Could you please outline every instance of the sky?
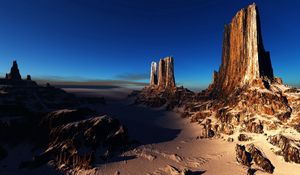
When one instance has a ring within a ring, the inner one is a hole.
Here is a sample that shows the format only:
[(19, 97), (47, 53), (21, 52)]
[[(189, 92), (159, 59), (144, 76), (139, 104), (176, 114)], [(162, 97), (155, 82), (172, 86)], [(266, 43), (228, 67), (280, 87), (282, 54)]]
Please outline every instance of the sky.
[(256, 1), (260, 12), (262, 32), (265, 49), (270, 51), (275, 76), (281, 77), (286, 84), (293, 85), (300, 85), (300, 43), (300, 20), (300, 1), (292, 0), (187, 0), (0, 0), (0, 76), (9, 71), (12, 61), (17, 59), (22, 76), (30, 73), (33, 79), (47, 79), (69, 81), (105, 81), (148, 82), (151, 61), (157, 61), (161, 58), (168, 56), (174, 56), (175, 76), (177, 84), (190, 88), (206, 88), (211, 81), (213, 71), (218, 70), (221, 62), (222, 41), (224, 24), (229, 23), (238, 10)]

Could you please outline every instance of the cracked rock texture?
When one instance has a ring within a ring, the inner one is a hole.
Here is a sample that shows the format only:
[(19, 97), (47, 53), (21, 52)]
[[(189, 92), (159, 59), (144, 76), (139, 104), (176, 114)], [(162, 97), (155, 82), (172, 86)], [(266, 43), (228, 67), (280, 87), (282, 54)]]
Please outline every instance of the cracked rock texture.
[(223, 42), (222, 51), (222, 63), (220, 67), (218, 72), (214, 72), (213, 83), (209, 86), (213, 94), (221, 94), (226, 96), (232, 92), (235, 88), (243, 86), (247, 84), (251, 84), (255, 80), (261, 78), (265, 80), (272, 80), (274, 77), (269, 52), (266, 52), (263, 45), (260, 26), (260, 20), (258, 10), (256, 4), (253, 4), (241, 10), (237, 13), (229, 24), (225, 25), (224, 30)]

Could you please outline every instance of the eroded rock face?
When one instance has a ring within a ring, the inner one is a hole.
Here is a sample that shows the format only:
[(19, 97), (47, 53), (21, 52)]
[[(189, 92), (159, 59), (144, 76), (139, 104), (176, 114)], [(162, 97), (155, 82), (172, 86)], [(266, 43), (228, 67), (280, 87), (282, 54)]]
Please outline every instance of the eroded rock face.
[(230, 24), (225, 25), (224, 29), (224, 33), (222, 55), (222, 63), (218, 72), (214, 72), (214, 77), (213, 82), (210, 88), (213, 94), (220, 96), (221, 95), (229, 95), (235, 89), (251, 83), (257, 79), (272, 80), (274, 76), (270, 58), (270, 54), (264, 50), (261, 33), (259, 16), (256, 4), (252, 4), (246, 8), (239, 11), (232, 20)]
[(64, 170), (64, 168), (73, 169), (87, 169), (91, 168), (93, 163), (101, 158), (107, 158), (111, 155), (114, 150), (126, 144), (128, 139), (127, 130), (120, 124), (118, 120), (112, 118), (107, 116), (101, 116), (75, 122), (67, 123), (51, 129), (49, 143), (48, 148), (45, 152), (40, 155), (35, 157), (33, 163), (30, 165), (37, 165), (45, 163), (50, 160), (54, 160), (56, 165), (59, 169)]
[(171, 57), (167, 57), (165, 58), (160, 60), (159, 64), (158, 73), (158, 87), (161, 89), (167, 89), (174, 88), (175, 86), (174, 68), (174, 59)]
[(21, 80), (21, 76), (19, 71), (17, 62), (15, 61), (13, 61), (13, 66), (11, 68), (10, 72), (7, 77), (9, 80)]

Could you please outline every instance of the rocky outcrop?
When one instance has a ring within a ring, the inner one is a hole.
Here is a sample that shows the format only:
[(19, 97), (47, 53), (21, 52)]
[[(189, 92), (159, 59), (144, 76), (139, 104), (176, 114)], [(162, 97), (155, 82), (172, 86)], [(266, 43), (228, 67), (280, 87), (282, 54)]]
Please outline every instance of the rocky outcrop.
[(273, 173), (275, 168), (272, 164), (270, 160), (267, 158), (265, 156), (258, 148), (253, 145), (255, 144), (251, 144), (248, 146), (248, 150), (252, 157), (252, 158), (256, 165), (257, 165), (265, 171), (269, 173)]
[(152, 62), (151, 64), (150, 83), (150, 87), (158, 87), (159, 90), (163, 90), (167, 89), (168, 90), (173, 89), (177, 86), (175, 85), (174, 68), (174, 59), (171, 57), (167, 57), (163, 59), (160, 59), (159, 64), (157, 69), (157, 64), (156, 62)]
[(150, 81), (150, 86), (154, 86), (157, 85), (157, 63), (156, 62), (152, 62), (151, 65)]
[(7, 77), (9, 80), (21, 80), (21, 76), (19, 71), (17, 62), (15, 61), (13, 61), (13, 64), (11, 68), (10, 72)]
[(88, 108), (79, 108), (77, 109), (63, 109), (55, 111), (49, 113), (42, 119), (41, 124), (42, 126), (46, 126), (47, 128), (52, 129), (54, 128), (68, 123), (77, 121), (82, 120), (89, 116), (94, 115), (96, 113)]
[(101, 158), (105, 159), (111, 156), (113, 152), (126, 144), (128, 139), (127, 130), (121, 125), (119, 121), (110, 117), (106, 116), (102, 116), (98, 117), (95, 117), (88, 119), (75, 122), (67, 123), (51, 129), (49, 143), (48, 147), (45, 152), (44, 152), (38, 156), (35, 156), (33, 162), (28, 162), (23, 166), (28, 167), (34, 167), (45, 163), (53, 159), (57, 168), (63, 171), (70, 169), (75, 170), (86, 169), (90, 169), (95, 162)]
[(147, 106), (154, 107), (160, 107), (164, 105), (166, 105), (167, 110), (168, 109), (172, 109), (175, 107), (186, 104), (193, 96), (194, 94), (193, 92), (185, 88), (181, 87), (176, 87), (172, 90), (168, 89), (160, 89), (156, 87), (146, 87), (138, 94), (136, 99), (135, 102), (137, 104), (143, 104)]
[(213, 95), (220, 96), (225, 96), (230, 94), (237, 88), (242, 87), (245, 85), (252, 84), (255, 79), (262, 79), (268, 81), (273, 79), (273, 71), (270, 58), (270, 54), (264, 50), (261, 33), (259, 15), (256, 4), (252, 4), (246, 8), (239, 11), (232, 20), (230, 24), (225, 25), (224, 29), (224, 33), (222, 55), (222, 62), (218, 72), (214, 72), (213, 81), (209, 88)]
[(272, 164), (270, 160), (253, 144), (247, 145), (247, 147), (237, 144), (235, 149), (236, 151), (236, 158), (237, 162), (243, 165), (250, 167), (252, 166), (252, 161), (259, 167), (263, 170), (267, 172), (272, 174), (273, 173), (275, 168)]
[(283, 135), (279, 134), (278, 135), (270, 136), (268, 137), (268, 141), (273, 145), (278, 147), (281, 150), (276, 153), (284, 157), (284, 160), (288, 162), (294, 162), (300, 164), (300, 141), (298, 140), (291, 139)]
[(244, 145), (242, 145), (236, 144), (236, 149), (235, 147), (236, 154), (236, 158), (237, 162), (243, 165), (250, 167), (251, 165), (252, 158), (249, 152), (247, 152)]

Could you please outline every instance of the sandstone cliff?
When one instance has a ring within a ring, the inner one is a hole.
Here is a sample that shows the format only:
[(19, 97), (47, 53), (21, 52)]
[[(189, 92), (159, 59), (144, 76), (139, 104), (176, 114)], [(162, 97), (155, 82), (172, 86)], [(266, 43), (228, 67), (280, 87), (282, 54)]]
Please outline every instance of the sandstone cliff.
[(253, 83), (254, 80), (258, 80), (270, 81), (274, 78), (273, 73), (269, 52), (266, 52), (263, 45), (260, 26), (260, 20), (258, 10), (255, 3), (241, 10), (235, 15), (230, 24), (225, 25), (224, 30), (224, 34), (222, 50), (222, 62), (218, 72), (214, 72), (214, 76), (212, 85), (210, 86), (210, 90), (215, 94), (222, 92), (223, 95), (227, 95), (234, 91), (235, 88), (241, 87), (245, 85)]

